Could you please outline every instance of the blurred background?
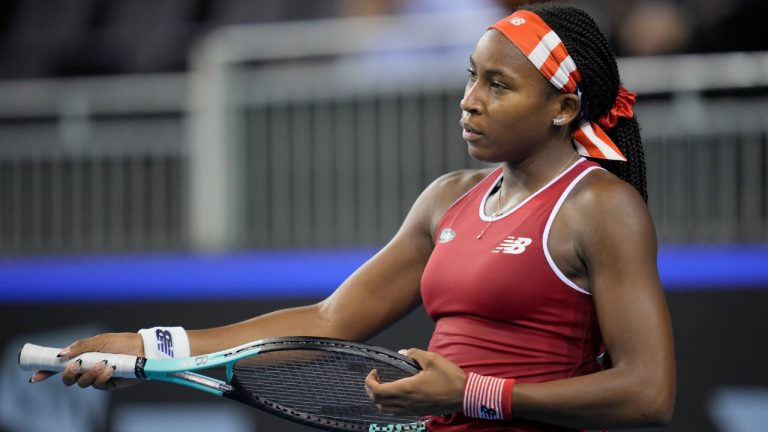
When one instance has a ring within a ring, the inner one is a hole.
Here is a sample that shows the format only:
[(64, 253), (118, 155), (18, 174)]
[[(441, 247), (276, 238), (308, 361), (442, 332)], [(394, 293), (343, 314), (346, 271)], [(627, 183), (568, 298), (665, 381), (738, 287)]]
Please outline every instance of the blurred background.
[[(0, 363), (0, 431), (306, 431), (301, 427), (232, 403), (154, 382), (113, 394), (65, 388), (56, 380), (31, 386), (16, 365), (17, 348), (25, 341), (62, 347), (74, 339), (105, 331), (131, 331), (164, 323), (196, 328), (227, 324), (278, 308), (318, 301), (391, 237), (420, 190), (444, 171), (481, 166), (469, 158), (457, 124), (468, 56), (487, 26), (510, 12), (520, 1), (457, 0), (0, 0)], [(676, 415), (664, 431), (763, 431), (768, 429), (768, 342), (764, 335), (768, 295), (768, 43), (765, 33), (767, 2), (755, 0), (572, 1), (592, 14), (615, 47), (626, 87), (640, 94), (636, 110), (646, 147), (650, 205), (661, 245), (659, 264), (675, 326), (679, 375)], [(426, 347), (433, 325), (421, 309), (370, 342), (391, 348)]]

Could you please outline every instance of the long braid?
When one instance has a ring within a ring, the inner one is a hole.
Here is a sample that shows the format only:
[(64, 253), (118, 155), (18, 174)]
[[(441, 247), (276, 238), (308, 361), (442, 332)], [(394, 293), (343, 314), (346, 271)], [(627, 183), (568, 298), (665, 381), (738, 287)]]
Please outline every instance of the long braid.
[[(569, 6), (552, 3), (543, 3), (521, 7), (535, 13), (549, 25), (561, 39), (582, 75), (582, 116), (595, 122), (612, 107), (617, 96), (620, 79), (614, 52), (595, 22), (586, 12)], [(594, 159), (606, 169), (636, 188), (643, 198), (647, 201), (647, 190), (644, 154), (639, 126), (636, 120), (620, 118), (615, 127), (605, 131), (627, 158), (627, 162), (610, 161), (601, 159)]]

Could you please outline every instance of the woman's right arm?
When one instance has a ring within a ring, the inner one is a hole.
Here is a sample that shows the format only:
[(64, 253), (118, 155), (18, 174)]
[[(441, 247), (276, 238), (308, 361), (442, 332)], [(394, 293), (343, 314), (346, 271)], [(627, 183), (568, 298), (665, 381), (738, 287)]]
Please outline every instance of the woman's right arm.
[[(191, 355), (198, 355), (222, 350), (263, 338), (294, 335), (328, 337), (358, 341), (365, 340), (387, 327), (416, 307), (420, 302), (420, 281), (422, 273), (433, 247), (432, 234), (440, 217), (455, 198), (466, 190), (467, 176), (459, 174), (449, 174), (433, 182), (417, 199), (399, 230), (388, 244), (344, 281), (328, 298), (316, 304), (280, 310), (230, 325), (207, 329), (188, 331)], [(79, 340), (63, 351), (63, 357), (72, 358), (84, 352), (108, 352), (144, 355), (141, 336), (135, 333), (110, 333)], [(111, 368), (107, 367), (102, 370), (80, 374), (72, 364), (61, 376), (67, 386), (76, 383), (82, 387), (93, 385), (98, 388), (110, 387)], [(35, 382), (51, 376), (49, 372), (38, 372), (33, 377)]]
[(426, 189), (415, 202), (397, 233), (389, 243), (345, 280), (328, 298), (316, 304), (300, 307), (280, 310), (227, 326), (189, 332), (192, 355), (197, 355), (214, 352), (263, 338), (294, 335), (328, 337), (356, 341), (363, 341), (389, 326), (420, 304), (420, 280), (425, 266), (433, 248), (433, 232), (441, 216), (454, 199), (462, 179), (461, 173), (452, 173), (439, 178)]

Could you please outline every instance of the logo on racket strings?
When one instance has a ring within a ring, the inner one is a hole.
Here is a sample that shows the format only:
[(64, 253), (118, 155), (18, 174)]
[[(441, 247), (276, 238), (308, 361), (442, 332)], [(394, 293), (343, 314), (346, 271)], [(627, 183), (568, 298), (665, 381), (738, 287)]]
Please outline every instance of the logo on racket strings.
[(426, 422), (422, 421), (417, 421), (419, 422), (396, 424), (385, 424), (387, 425), (371, 424), (369, 425), (368, 432), (419, 432), (426, 431)]
[(320, 413), (326, 415), (340, 417), (346, 416), (348, 417), (357, 416), (374, 415), (378, 413), (378, 411), (373, 405), (349, 405), (345, 406), (320, 406)]

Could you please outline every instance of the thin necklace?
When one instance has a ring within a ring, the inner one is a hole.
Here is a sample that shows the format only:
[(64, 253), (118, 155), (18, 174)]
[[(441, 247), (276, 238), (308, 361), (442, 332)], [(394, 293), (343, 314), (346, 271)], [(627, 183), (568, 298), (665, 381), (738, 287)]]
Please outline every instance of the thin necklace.
[(477, 236), (476, 239), (480, 240), (486, 231), (495, 220), (498, 217), (510, 209), (515, 207), (525, 199), (536, 193), (553, 179), (560, 175), (574, 159), (574, 156), (578, 156), (578, 153), (575, 153), (569, 157), (563, 165), (559, 168), (554, 176), (526, 194), (511, 203), (509, 203), (502, 208), (501, 203), (503, 199), (502, 194), (503, 186), (502, 188), (503, 179), (503, 175), (497, 184), (498, 192), (496, 211), (490, 215), (490, 219), (486, 225)]

